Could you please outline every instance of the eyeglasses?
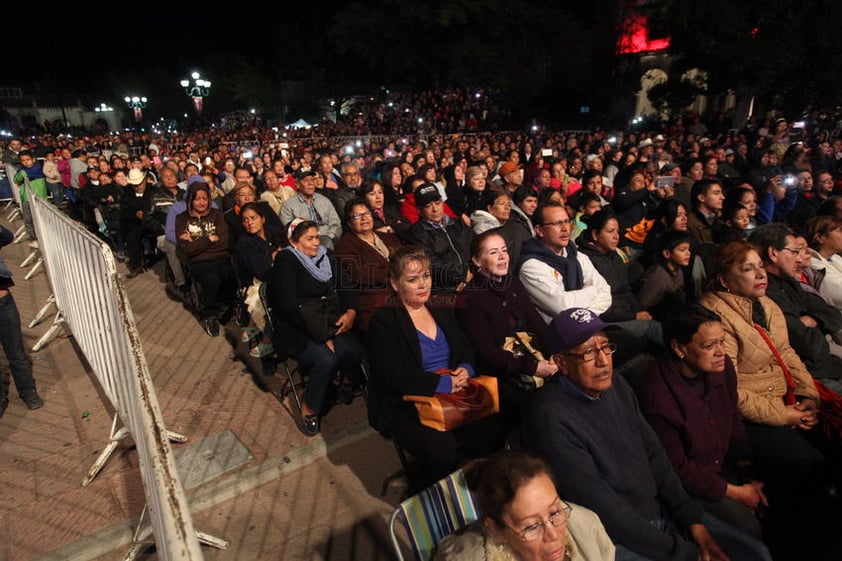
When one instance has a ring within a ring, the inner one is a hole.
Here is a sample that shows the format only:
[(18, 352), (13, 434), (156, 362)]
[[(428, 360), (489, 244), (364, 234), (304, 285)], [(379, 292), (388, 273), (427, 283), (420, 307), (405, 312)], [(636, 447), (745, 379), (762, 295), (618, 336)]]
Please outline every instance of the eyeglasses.
[(606, 355), (612, 355), (617, 349), (617, 344), (610, 342), (599, 347), (588, 349), (587, 351), (580, 353), (562, 353), (566, 356), (576, 357), (580, 362), (585, 363), (595, 360), (598, 353), (602, 353)]
[(560, 220), (552, 222), (544, 223), (540, 224), (541, 226), (546, 227), (551, 226), (555, 227), (568, 226), (572, 223), (571, 222), (568, 218), (564, 220)]
[(350, 218), (353, 221), (359, 221), (367, 217), (371, 217), (372, 213), (367, 211), (360, 213), (351, 215)]
[(542, 520), (523, 529), (524, 530), (518, 531), (506, 525), (505, 527), (517, 535), (525, 542), (530, 542), (544, 537), (547, 526), (549, 524), (556, 528), (560, 528), (566, 525), (572, 510), (571, 506), (565, 503), (561, 502), (561, 507), (557, 510), (551, 512), (547, 520)]
[(785, 250), (797, 255), (801, 253), (801, 248), (796, 248), (784, 247), (780, 250)]

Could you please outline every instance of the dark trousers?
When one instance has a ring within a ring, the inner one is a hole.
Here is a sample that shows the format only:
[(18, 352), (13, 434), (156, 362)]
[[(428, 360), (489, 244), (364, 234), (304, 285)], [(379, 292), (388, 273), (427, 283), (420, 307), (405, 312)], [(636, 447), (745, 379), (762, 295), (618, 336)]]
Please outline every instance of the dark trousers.
[(391, 426), (392, 432), (395, 442), (414, 457), (414, 463), (410, 471), (410, 484), (415, 492), (419, 491), (451, 473), (467, 460), (486, 456), (502, 449), (510, 424), (504, 417), (498, 414), (467, 424), (450, 431), (442, 432), (422, 425), (414, 408), (394, 409)]
[(305, 394), (305, 401), (309, 408), (317, 413), (321, 413), (324, 403), (325, 396), (332, 380), (340, 370), (349, 383), (353, 385), (359, 384), (361, 380), (361, 363), (364, 351), (362, 345), (353, 333), (347, 332), (333, 338), (335, 352), (331, 351), (325, 343), (317, 344), (308, 340), (306, 348), (295, 356), (296, 360), (308, 375)]
[(200, 314), (202, 318), (217, 317), (223, 312), (225, 308), (233, 299), (236, 288), (236, 284), (230, 259), (226, 257), (213, 260), (190, 263), (190, 273), (194, 282), (199, 283), (201, 294), (201, 307)]
[[(35, 389), (35, 384), (32, 373), (32, 368), (24, 347), (19, 312), (11, 293), (0, 298), (0, 343), (9, 363), (12, 376), (18, 393), (31, 389)], [(9, 374), (0, 371), (0, 396), (8, 396), (9, 382)]]
[(133, 221), (125, 221), (121, 221), (122, 237), (125, 242), (129, 257), (128, 267), (132, 269), (143, 267), (143, 238), (155, 236), (156, 232), (152, 228), (144, 226), (143, 222)]
[(755, 454), (754, 462), (758, 471), (759, 479), (766, 483), (764, 490), (772, 504), (787, 503), (790, 507), (795, 503), (808, 502), (820, 492), (829, 479), (828, 467), (825, 456), (798, 430), (787, 427), (781, 427), (745, 422), (746, 432)]

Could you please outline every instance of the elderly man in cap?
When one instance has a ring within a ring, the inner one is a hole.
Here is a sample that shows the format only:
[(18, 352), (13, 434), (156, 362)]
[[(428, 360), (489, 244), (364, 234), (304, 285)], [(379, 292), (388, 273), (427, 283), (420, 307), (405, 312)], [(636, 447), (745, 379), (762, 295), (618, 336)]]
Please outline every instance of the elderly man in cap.
[(434, 184), (428, 182), (418, 187), (413, 194), (419, 214), (419, 219), (406, 234), (407, 242), (424, 248), (430, 256), (433, 276), (433, 287), (440, 291), (459, 292), (470, 279), (468, 266), (470, 262), (470, 245), (473, 238), (473, 231), (460, 220), (455, 220), (445, 214), (441, 194)]
[(687, 494), (673, 470), (670, 461), (657, 436), (642, 416), (634, 393), (626, 381), (614, 375), (612, 356), (617, 347), (609, 341), (606, 331), (617, 327), (604, 323), (597, 314), (585, 308), (573, 308), (562, 311), (550, 323), (549, 350), (560, 373), (537, 394), (528, 408), (523, 428), (523, 439), (527, 448), (543, 455), (549, 460), (557, 479), (559, 493), (567, 499), (592, 509), (598, 514), (617, 549), (616, 560), (696, 561), (737, 559), (770, 560), (768, 550), (758, 541), (704, 512), (701, 504)]
[(499, 176), (501, 180), (501, 187), (508, 192), (510, 196), (513, 195), (514, 191), (524, 182), (524, 174), (522, 168), (517, 164), (510, 161), (506, 161), (499, 167)]
[(286, 228), (295, 218), (303, 218), (315, 222), (318, 226), (320, 242), (328, 249), (332, 250), (342, 233), (341, 221), (333, 205), (328, 198), (321, 194), (316, 192), (316, 186), (315, 179), (318, 173), (313, 170), (307, 170), (299, 173), (297, 178), (298, 188), (296, 195), (283, 203), (280, 213), (281, 221)]
[(131, 169), (128, 175), (129, 190), (124, 191), (121, 201), (121, 212), (120, 225), (129, 258), (128, 264), (129, 270), (126, 278), (133, 278), (143, 273), (143, 238), (148, 237), (155, 237), (159, 234), (160, 225), (154, 216), (154, 191), (147, 186), (147, 174), (139, 169)]

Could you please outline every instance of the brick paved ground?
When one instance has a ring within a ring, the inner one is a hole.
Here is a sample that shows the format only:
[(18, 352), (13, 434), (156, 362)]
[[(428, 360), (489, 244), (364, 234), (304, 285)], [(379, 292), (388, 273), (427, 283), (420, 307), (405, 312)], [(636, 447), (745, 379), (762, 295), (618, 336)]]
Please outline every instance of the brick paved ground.
[[(323, 434), (311, 440), (300, 432), (290, 412), (289, 398), (281, 404), (274, 393), (260, 388), (242, 362), (233, 360), (232, 347), (225, 337), (209, 338), (182, 305), (166, 297), (161, 279), (162, 265), (126, 283), (167, 428), (187, 435), (192, 443), (230, 428), (254, 459), (240, 469), (188, 491), (196, 528), (232, 541), (229, 551), (202, 550), (207, 560), (292, 559), (391, 559), (386, 528), (388, 517), (403, 490), (400, 483), (392, 487), (385, 499), (379, 496), (381, 480), (399, 467), (391, 444), (367, 428), (362, 398), (350, 406), (335, 406), (323, 423)], [(36, 381), (46, 404), (41, 410), (28, 412), (12, 387), (10, 408), (0, 422), (0, 560), (21, 561), (33, 559), (94, 559), (105, 561), (122, 559), (131, 536), (132, 525), (142, 510), (144, 501), (136, 454), (129, 440), (122, 442), (97, 479), (87, 488), (80, 487), (81, 478), (108, 441), (112, 412), (70, 337), (64, 334), (38, 353), (31, 353)], [(1, 255), (14, 271), (17, 286), (12, 289), (24, 323), (24, 339), (29, 349), (50, 326), (50, 319), (31, 329), (26, 326), (50, 295), (45, 272), (24, 281), (25, 270), (17, 268), (29, 252), (26, 242), (4, 248)], [(276, 390), (280, 382), (269, 380), (264, 386)], [(156, 559), (155, 553), (144, 553), (139, 559)], [(0, 368), (7, 368), (4, 356), (0, 355)]]

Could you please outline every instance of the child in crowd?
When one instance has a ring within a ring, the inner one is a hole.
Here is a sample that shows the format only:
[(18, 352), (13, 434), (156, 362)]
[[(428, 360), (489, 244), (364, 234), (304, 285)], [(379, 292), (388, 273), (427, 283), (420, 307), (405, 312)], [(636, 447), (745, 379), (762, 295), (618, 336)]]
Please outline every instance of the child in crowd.
[(21, 167), (14, 177), (15, 183), (20, 186), (21, 205), (21, 209), (26, 231), (31, 240), (36, 240), (36, 234), (34, 228), (29, 202), (32, 193), (42, 198), (46, 199), (48, 195), (46, 180), (43, 172), (41, 163), (37, 162), (31, 151), (27, 150), (22, 150), (18, 155)]
[(739, 203), (733, 203), (724, 206), (722, 214), (723, 224), (714, 233), (715, 242), (719, 244), (724, 244), (733, 241), (742, 240), (747, 238), (747, 230), (750, 224), (751, 218), (749, 214), (749, 210), (743, 205)]
[(571, 198), (578, 200), (578, 204), (575, 210), (575, 217), (573, 225), (573, 229), (570, 239), (575, 241), (583, 231), (587, 229), (587, 225), (585, 223), (585, 219), (599, 211), (602, 207), (600, 196), (593, 192), (588, 191), (580, 193), (580, 196)]
[(691, 236), (687, 231), (674, 230), (663, 233), (657, 243), (656, 263), (648, 268), (641, 277), (638, 285), (637, 298), (640, 304), (654, 319), (662, 321), (683, 307), (686, 301), (686, 294), (684, 288), (684, 270), (689, 266), (691, 259)]

